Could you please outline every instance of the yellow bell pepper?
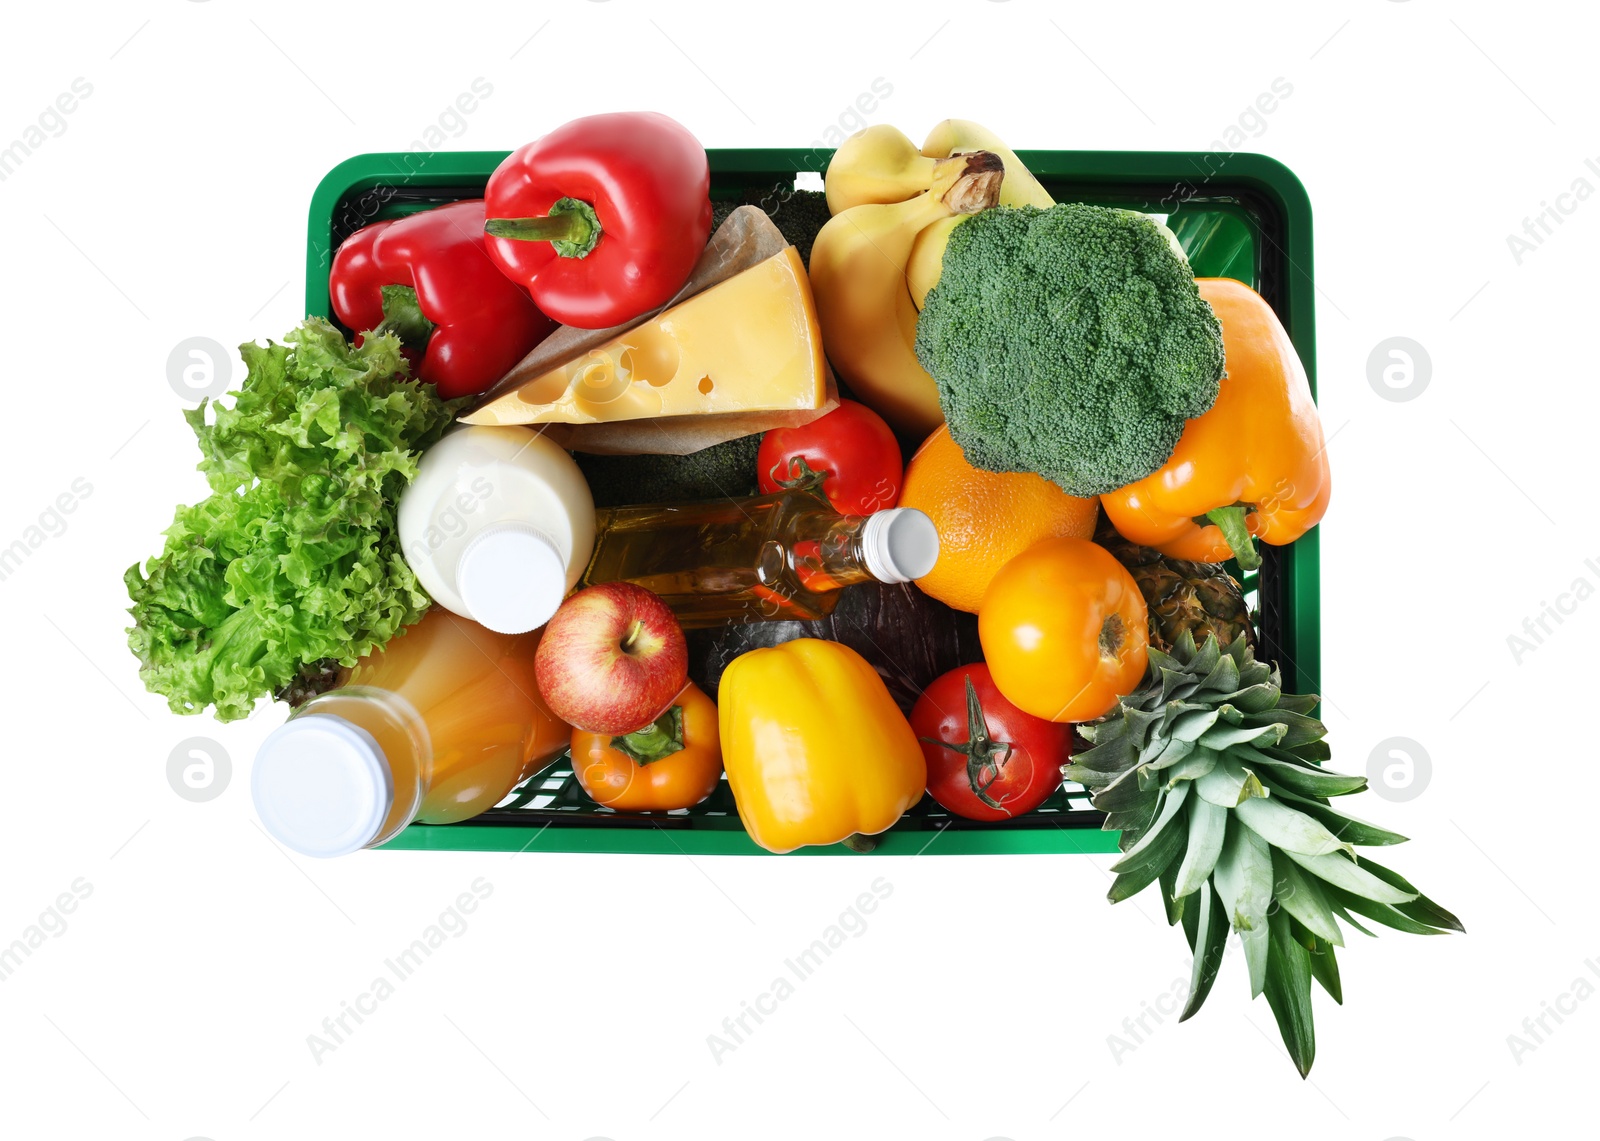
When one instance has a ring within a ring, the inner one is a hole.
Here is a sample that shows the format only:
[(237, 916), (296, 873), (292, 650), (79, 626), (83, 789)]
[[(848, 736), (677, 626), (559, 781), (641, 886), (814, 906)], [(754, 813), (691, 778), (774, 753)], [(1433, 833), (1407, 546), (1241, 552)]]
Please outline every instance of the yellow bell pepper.
[(773, 647), (752, 650), (733, 660), (722, 676), (718, 692), (719, 724), (724, 764), (741, 820), (753, 841), (772, 852), (784, 853), (806, 845), (826, 845), (887, 830), (922, 796), (926, 783), (925, 760), (916, 736), (875, 670), (858, 653), (839, 643), (815, 639), (799, 639)]

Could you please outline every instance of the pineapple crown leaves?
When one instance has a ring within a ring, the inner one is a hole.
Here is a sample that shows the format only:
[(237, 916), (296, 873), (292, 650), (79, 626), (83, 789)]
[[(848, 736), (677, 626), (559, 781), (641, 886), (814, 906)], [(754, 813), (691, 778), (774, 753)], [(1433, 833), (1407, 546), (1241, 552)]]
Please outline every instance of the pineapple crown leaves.
[(1257, 660), (1243, 635), (1224, 648), (1214, 636), (1197, 648), (1191, 633), (1181, 633), (1169, 653), (1151, 648), (1145, 682), (1104, 718), (1079, 730), (1093, 745), (1062, 769), (1066, 778), (1083, 783), (1107, 818), (1105, 828), (1122, 832), (1109, 898), (1116, 903), (1159, 881), (1169, 924), (1182, 924), (1194, 957), (1189, 999), (1179, 1021), (1199, 1011), (1217, 974), (1229, 929), (1240, 936), (1254, 996), (1265, 993), (1292, 1059), (1304, 1077), (1316, 1052), (1309, 994), (1314, 978), (1337, 1003), (1343, 1001), (1334, 948), (1344, 944), (1338, 919), (1370, 935), (1356, 916), (1401, 931), (1430, 935), (1464, 927), (1395, 872), (1355, 853), (1355, 845), (1390, 846), (1407, 838), (1335, 809), (1329, 800), (1365, 789), (1366, 779), (1324, 770), (1326, 727), (1312, 715), (1316, 696), (1284, 694), (1278, 669)]

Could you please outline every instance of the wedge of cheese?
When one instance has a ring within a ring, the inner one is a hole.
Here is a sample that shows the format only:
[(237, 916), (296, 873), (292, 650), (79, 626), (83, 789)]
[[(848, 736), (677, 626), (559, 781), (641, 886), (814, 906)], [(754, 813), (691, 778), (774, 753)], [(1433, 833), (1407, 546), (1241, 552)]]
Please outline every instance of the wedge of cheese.
[(806, 272), (794, 247), (790, 247), (510, 392), (462, 418), (466, 423), (495, 425), (541, 423), (587, 424), (669, 416), (819, 408), (826, 398), (826, 376), (821, 336)]

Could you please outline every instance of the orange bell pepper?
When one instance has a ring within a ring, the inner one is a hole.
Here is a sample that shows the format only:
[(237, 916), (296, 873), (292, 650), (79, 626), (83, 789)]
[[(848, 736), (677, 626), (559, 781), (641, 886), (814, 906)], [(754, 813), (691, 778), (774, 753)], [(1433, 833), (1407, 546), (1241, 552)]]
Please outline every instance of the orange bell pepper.
[(1290, 339), (1272, 309), (1254, 290), (1232, 279), (1197, 279), (1199, 291), (1221, 321), (1227, 369), (1214, 407), (1188, 424), (1171, 457), (1160, 469), (1141, 480), (1100, 497), (1108, 518), (1123, 537), (1180, 559), (1217, 563), (1234, 556), (1243, 570), (1261, 565), (1252, 537), (1276, 546), (1293, 542), (1321, 520), (1329, 502), (1331, 479), (1321, 424), (1305, 372)]

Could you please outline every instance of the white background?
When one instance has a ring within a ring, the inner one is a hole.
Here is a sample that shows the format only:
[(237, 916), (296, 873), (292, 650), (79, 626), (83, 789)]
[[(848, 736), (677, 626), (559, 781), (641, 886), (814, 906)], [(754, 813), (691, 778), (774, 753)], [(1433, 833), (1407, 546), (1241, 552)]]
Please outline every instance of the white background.
[[(1519, 266), (1506, 239), (1600, 159), (1592, 57), (1596, 20), (1576, 5), (1406, 3), (1061, 5), (796, 3), (741, 17), (733, 4), (134, 3), (19, 6), (8, 15), (0, 80), (0, 145), (19, 136), (80, 76), (94, 91), (0, 186), (0, 289), (8, 418), (0, 547), (82, 478), (93, 490), (0, 589), (7, 637), (0, 944), (19, 936), (80, 876), (93, 892), (0, 988), (0, 1112), (12, 1137), (251, 1138), (514, 1136), (573, 1139), (865, 1136), (969, 1139), (1281, 1133), (1303, 1138), (1491, 1138), (1589, 1113), (1600, 1003), (1586, 998), (1530, 1052), (1507, 1043), (1600, 960), (1593, 896), (1593, 647), (1600, 605), (1584, 601), (1519, 665), (1506, 638), (1581, 577), (1600, 585), (1593, 511), (1595, 258), (1600, 201), (1586, 200)], [(1465, 920), (1470, 935), (1361, 937), (1342, 956), (1347, 1006), (1317, 996), (1318, 1060), (1308, 1084), (1296, 1077), (1234, 956), (1197, 1019), (1161, 1025), (1121, 1055), (1107, 1041), (1185, 971), (1186, 949), (1151, 893), (1113, 909), (1104, 902), (1109, 857), (766, 859), (370, 853), (328, 863), (290, 859), (263, 836), (248, 802), (248, 759), (281, 710), (230, 726), (175, 717), (141, 688), (124, 642), (124, 567), (155, 552), (174, 505), (205, 492), (165, 360), (178, 341), (278, 336), (301, 318), (306, 205), (323, 172), (357, 151), (407, 149), (478, 76), (494, 87), (448, 148), (509, 148), (584, 112), (651, 107), (680, 118), (709, 146), (811, 145), (881, 76), (894, 90), (871, 116), (920, 137), (944, 116), (976, 118), (1019, 147), (1208, 150), (1278, 76), (1294, 88), (1247, 143), (1299, 172), (1316, 207), (1319, 368), (1337, 490), (1323, 534), (1323, 689), (1337, 767), (1359, 772), (1384, 738), (1409, 737), (1431, 758), (1431, 777), (1411, 801), (1365, 795), (1355, 810), (1414, 837), (1391, 861)], [(719, 1065), (706, 1042), (879, 875), (894, 889), (867, 926)], [(469, 925), (319, 1064), (306, 1041), (479, 876), (493, 887)], [(219, 741), (233, 759), (232, 784), (208, 804), (181, 800), (165, 777), (173, 746), (195, 734)], [(1383, 399), (1368, 381), (1368, 354), (1393, 335), (1425, 346), (1433, 379), (1415, 400)]]

